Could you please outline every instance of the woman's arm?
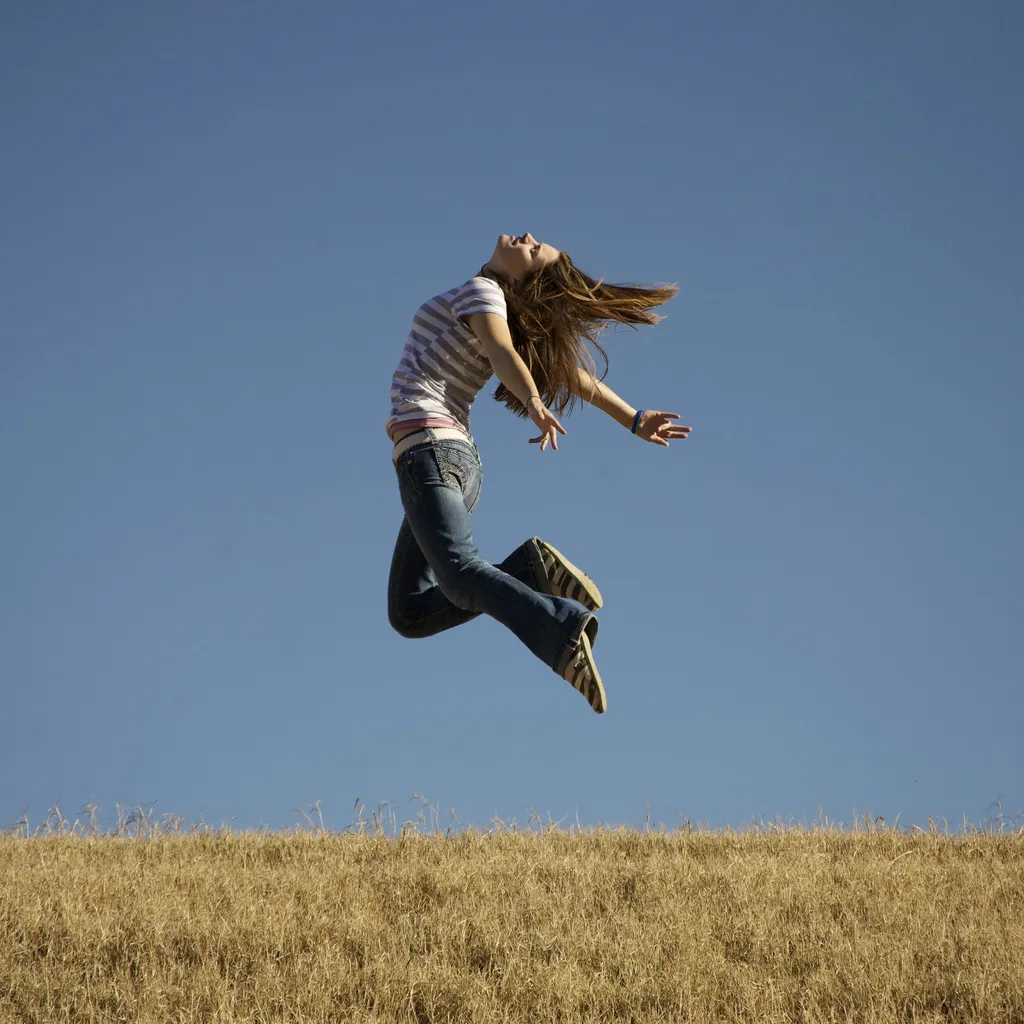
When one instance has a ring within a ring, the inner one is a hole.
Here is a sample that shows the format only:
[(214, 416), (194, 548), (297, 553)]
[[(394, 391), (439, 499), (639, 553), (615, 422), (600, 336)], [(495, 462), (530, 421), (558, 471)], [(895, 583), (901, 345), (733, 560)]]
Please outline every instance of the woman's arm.
[(557, 452), (557, 435), (567, 433), (540, 397), (535, 382), (529, 369), (514, 348), (507, 322), (500, 316), (494, 313), (474, 313), (465, 318), (469, 326), (480, 341), (493, 370), (501, 381), (523, 404), (531, 419), (542, 432), (539, 437), (530, 439), (530, 443), (539, 442), (542, 452), (549, 442)]
[(480, 341), (493, 370), (503, 384), (526, 406), (530, 396), (538, 396), (538, 390), (529, 369), (514, 348), (507, 322), (499, 315), (492, 313), (474, 313), (464, 319)]
[(609, 387), (582, 368), (578, 366), (578, 386), (573, 390), (588, 403), (598, 408), (626, 428), (631, 429), (636, 411)]
[(576, 392), (584, 401), (598, 408), (626, 428), (632, 430), (636, 424), (634, 433), (644, 440), (667, 447), (669, 439), (686, 439), (692, 428), (672, 422), (679, 418), (678, 414), (649, 410), (642, 410), (637, 420), (637, 411), (606, 385), (583, 368), (577, 367), (578, 385)]

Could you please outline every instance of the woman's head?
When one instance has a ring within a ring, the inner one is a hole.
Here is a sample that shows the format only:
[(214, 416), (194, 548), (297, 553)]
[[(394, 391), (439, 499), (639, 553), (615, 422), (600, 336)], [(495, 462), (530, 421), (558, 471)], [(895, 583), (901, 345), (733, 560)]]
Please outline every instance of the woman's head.
[(558, 250), (546, 243), (540, 243), (528, 232), (520, 236), (500, 235), (491, 258), (486, 266), (497, 276), (513, 285), (554, 262), (560, 254)]
[[(596, 362), (587, 347), (588, 342), (601, 354), (607, 372), (608, 357), (597, 339), (609, 322), (633, 326), (656, 323), (663, 318), (649, 311), (673, 298), (678, 290), (675, 286), (647, 286), (607, 284), (589, 277), (574, 265), (570, 256), (528, 234), (519, 237), (501, 235), (490, 262), (483, 268), (497, 278), (506, 298), (510, 331), (515, 348), (528, 367), (546, 405), (559, 414), (571, 411), (576, 401), (577, 366), (594, 374)], [(501, 384), (494, 397), (519, 416), (528, 415), (523, 405)]]

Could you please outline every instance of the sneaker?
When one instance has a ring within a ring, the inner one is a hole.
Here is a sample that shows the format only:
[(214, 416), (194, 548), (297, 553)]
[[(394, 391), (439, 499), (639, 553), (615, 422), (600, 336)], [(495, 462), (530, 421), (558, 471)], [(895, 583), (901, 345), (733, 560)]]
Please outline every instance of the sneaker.
[(603, 604), (601, 593), (592, 579), (585, 573), (570, 562), (557, 549), (535, 536), (531, 541), (536, 546), (543, 564), (546, 575), (546, 581), (552, 595), (567, 598), (578, 602), (592, 612), (601, 608)]
[(562, 671), (562, 677), (577, 689), (588, 701), (593, 710), (600, 714), (607, 710), (606, 694), (593, 657), (590, 635), (585, 630), (581, 635), (576, 652)]

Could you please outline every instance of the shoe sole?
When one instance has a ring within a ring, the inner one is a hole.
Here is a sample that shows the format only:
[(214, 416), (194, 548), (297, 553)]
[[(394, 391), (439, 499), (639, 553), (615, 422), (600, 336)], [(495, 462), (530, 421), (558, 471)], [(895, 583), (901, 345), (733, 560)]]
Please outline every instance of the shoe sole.
[(597, 586), (591, 578), (567, 559), (563, 554), (547, 542), (538, 540), (543, 554), (545, 548), (569, 575), (573, 578), (573, 582), (559, 596), (563, 596), (580, 603), (592, 611), (600, 609), (603, 605), (602, 596)]

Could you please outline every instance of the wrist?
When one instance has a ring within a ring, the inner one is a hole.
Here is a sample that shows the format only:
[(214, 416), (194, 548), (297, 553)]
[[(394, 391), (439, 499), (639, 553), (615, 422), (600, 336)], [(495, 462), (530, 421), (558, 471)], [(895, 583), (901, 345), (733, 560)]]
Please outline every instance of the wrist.
[(642, 417), (645, 411), (641, 409), (636, 411), (631, 423), (631, 433), (636, 434)]

